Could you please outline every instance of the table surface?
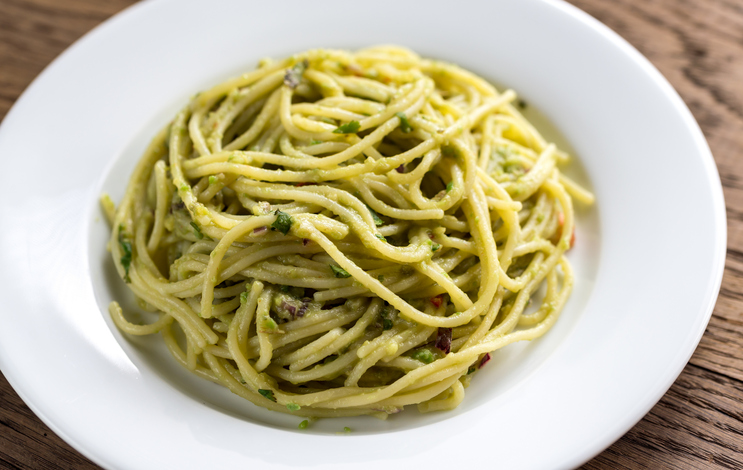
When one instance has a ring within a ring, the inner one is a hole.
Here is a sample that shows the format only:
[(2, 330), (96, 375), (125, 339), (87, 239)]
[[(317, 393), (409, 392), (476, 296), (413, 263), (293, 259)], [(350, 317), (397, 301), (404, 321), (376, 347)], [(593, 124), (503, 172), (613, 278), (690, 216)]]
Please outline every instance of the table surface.
[[(632, 429), (609, 448), (586, 464), (584, 468), (743, 468), (743, 279), (743, 159), (739, 156), (743, 148), (743, 0), (569, 0), (574, 4), (615, 30), (649, 58), (678, 91), (698, 121), (710, 145), (720, 173), (727, 207), (728, 239), (727, 257), (720, 295), (710, 322), (695, 353), (675, 383), (656, 406)], [(0, 121), (32, 80), (61, 52), (90, 29), (135, 1), (128, 0), (0, 0)], [(64, 442), (34, 415), (0, 373), (0, 468), (42, 469), (51, 468), (93, 469), (98, 467)]]

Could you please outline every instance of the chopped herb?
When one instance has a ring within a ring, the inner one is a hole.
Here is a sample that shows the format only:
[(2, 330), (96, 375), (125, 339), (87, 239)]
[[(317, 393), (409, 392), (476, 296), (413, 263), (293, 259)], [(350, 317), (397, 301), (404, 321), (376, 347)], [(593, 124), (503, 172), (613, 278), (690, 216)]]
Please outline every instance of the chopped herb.
[(196, 238), (200, 240), (204, 238), (204, 236), (200, 228), (196, 223), (192, 221), (190, 224), (193, 227)]
[(382, 241), (386, 242), (387, 241), (385, 237), (378, 233), (377, 234), (376, 232), (375, 237)]
[(395, 311), (393, 307), (389, 306), (385, 306), (381, 312), (383, 330), (390, 330), (393, 326), (393, 322), (390, 317)]
[(384, 222), (374, 210), (367, 204), (365, 204), (371, 215), (374, 222), (376, 226), (379, 226), (384, 225)]
[(289, 411), (297, 411), (301, 408), (300, 405), (293, 403), (288, 403), (286, 406)]
[(380, 275), (382, 274), (378, 275), (378, 279), (380, 282), (384, 282), (384, 275)]
[(186, 184), (182, 184), (179, 188), (180, 191), (186, 191), (190, 189), (190, 186)]
[(249, 292), (247, 291), (240, 293), (240, 300), (241, 304), (243, 304), (247, 303)]
[(274, 333), (278, 328), (278, 326), (276, 322), (273, 318), (268, 317), (263, 319), (261, 323), (261, 329), (260, 329), (262, 333)]
[(120, 261), (125, 270), (124, 282), (130, 283), (129, 271), (132, 259), (132, 245), (129, 239), (128, 235), (126, 235), (123, 229), (123, 225), (121, 225), (119, 229), (118, 241), (122, 252), (123, 253), (120, 259)]
[(278, 210), (274, 213), (277, 217), (275, 221), (271, 225), (272, 230), (278, 231), (285, 235), (288, 233), (292, 225), (293, 221), (291, 216), (281, 211)]
[(309, 63), (306, 59), (297, 63), (291, 68), (286, 70), (284, 77), (284, 84), (290, 88), (295, 89), (299, 84), (302, 78), (303, 74), (307, 68)]
[(400, 120), (400, 127), (402, 132), (404, 133), (408, 133), (412, 131), (412, 127), (409, 122), (405, 114), (401, 112), (399, 112), (395, 114)]
[(333, 273), (336, 278), (348, 278), (352, 276), (344, 269), (340, 267), (334, 265), (330, 265), (330, 267)]
[(274, 402), (276, 402), (276, 398), (275, 398), (272, 390), (263, 389), (259, 389), (258, 392), (264, 397)]
[(437, 243), (432, 243), (431, 248), (432, 252), (434, 252), (438, 251), (441, 247), (441, 245)]
[(219, 182), (219, 178), (217, 176), (211, 175), (208, 177), (208, 181), (210, 185), (216, 184)]
[(451, 181), (447, 183), (446, 187), (446, 191), (447, 193), (451, 191), (453, 188), (453, 181)]
[(432, 363), (435, 359), (433, 354), (430, 350), (426, 349), (421, 349), (414, 352), (412, 358), (420, 361), (426, 364)]
[(344, 427), (343, 430), (346, 433), (350, 433), (351, 431), (352, 430), (348, 427)]
[(314, 139), (313, 138), (310, 142), (310, 145), (315, 145), (323, 143), (322, 141)]
[(298, 428), (301, 429), (305, 429), (308, 427), (309, 423), (309, 421), (307, 420), (303, 420), (303, 421), (299, 423)]
[(360, 122), (353, 120), (349, 122), (340, 126), (331, 132), (338, 134), (352, 134), (357, 133), (360, 127)]
[(473, 366), (471, 366), (468, 368), (467, 375), (469, 375), (473, 373), (477, 370), (477, 368)]

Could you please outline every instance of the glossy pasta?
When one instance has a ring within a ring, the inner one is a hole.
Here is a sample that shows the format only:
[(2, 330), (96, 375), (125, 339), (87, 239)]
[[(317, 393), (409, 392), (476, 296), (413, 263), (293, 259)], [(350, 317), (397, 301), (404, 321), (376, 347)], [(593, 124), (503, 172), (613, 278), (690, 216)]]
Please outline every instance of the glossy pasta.
[(116, 302), (111, 303), (110, 314), (120, 330), (133, 335), (160, 334), (176, 360), (199, 376), (223, 385), (256, 405), (301, 416), (322, 417), (368, 414), (385, 417), (415, 403), (421, 412), (456, 408), (472, 375), (500, 348), (517, 341), (536, 339), (552, 327), (570, 294), (573, 277), (564, 253), (570, 248), (574, 222), (571, 196), (589, 204), (593, 196), (561, 175), (556, 165), (569, 157), (542, 138), (514, 107), (514, 91), (500, 92), (476, 75), (450, 64), (424, 59), (402, 48), (378, 47), (355, 52), (316, 49), (279, 61), (263, 60), (258, 69), (198, 94), (153, 141), (136, 168), (118, 208), (104, 195), (104, 205), (114, 226), (110, 246), (116, 268), (144, 309), (158, 313), (158, 320), (143, 326), (130, 321)]

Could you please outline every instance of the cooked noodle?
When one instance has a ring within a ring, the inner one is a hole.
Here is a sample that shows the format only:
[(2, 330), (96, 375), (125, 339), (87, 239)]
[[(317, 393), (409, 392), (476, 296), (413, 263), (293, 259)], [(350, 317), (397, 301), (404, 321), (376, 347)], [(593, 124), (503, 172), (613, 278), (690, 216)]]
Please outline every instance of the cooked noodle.
[(257, 405), (302, 416), (320, 417), (371, 414), (384, 417), (414, 403), (421, 412), (456, 408), (471, 377), (497, 349), (517, 341), (538, 338), (553, 326), (571, 291), (574, 276), (563, 253), (570, 248), (574, 222), (571, 196), (588, 204), (593, 196), (562, 176), (556, 166), (569, 157), (542, 138), (514, 107), (515, 92), (501, 93), (478, 76), (450, 64), (420, 58), (405, 48), (378, 47), (355, 52), (315, 49), (280, 61), (263, 61), (258, 69), (197, 95), (153, 141), (137, 166), (117, 209), (104, 197), (114, 227), (110, 245), (116, 267), (143, 307), (160, 315), (152, 324), (138, 325), (128, 321), (116, 301), (109, 310), (119, 329), (133, 335), (160, 334), (177, 361), (201, 377), (217, 382)]

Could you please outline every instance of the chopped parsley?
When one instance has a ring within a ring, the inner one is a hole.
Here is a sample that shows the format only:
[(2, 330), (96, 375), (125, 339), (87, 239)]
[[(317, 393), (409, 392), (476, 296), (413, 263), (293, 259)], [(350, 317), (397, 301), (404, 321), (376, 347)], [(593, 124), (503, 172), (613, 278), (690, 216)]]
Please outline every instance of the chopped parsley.
[(305, 429), (308, 427), (309, 423), (309, 421), (307, 420), (303, 420), (303, 421), (299, 423), (298, 428), (301, 429)]
[(384, 221), (380, 218), (376, 211), (375, 211), (367, 204), (365, 204), (371, 215), (374, 222), (376, 226), (379, 226), (384, 225)]
[(432, 242), (431, 247), (432, 252), (434, 252), (438, 251), (441, 247), (441, 245), (437, 243), (433, 243)]
[(385, 276), (380, 274), (379, 276), (378, 274), (378, 279), (380, 282), (384, 282), (385, 277), (383, 277)]
[(334, 265), (330, 265), (330, 267), (333, 273), (336, 278), (348, 278), (352, 276), (344, 269), (340, 267)]
[(245, 291), (240, 294), (240, 300), (241, 304), (243, 304), (247, 303), (249, 292), (247, 291)]
[(130, 283), (129, 271), (132, 259), (132, 245), (128, 235), (126, 235), (123, 229), (123, 225), (121, 225), (119, 229), (118, 241), (122, 252), (123, 253), (120, 259), (120, 261), (125, 270), (124, 282)]
[(451, 181), (447, 183), (446, 187), (446, 191), (447, 193), (451, 191), (453, 188), (453, 181)]
[(219, 182), (219, 178), (217, 176), (211, 175), (208, 177), (208, 181), (210, 185), (213, 185), (218, 183)]
[(314, 139), (313, 138), (310, 142), (310, 146), (315, 145), (323, 143), (322, 141)]
[(347, 427), (344, 427), (343, 430), (345, 433), (349, 433), (351, 432), (351, 428)]
[(204, 236), (200, 228), (195, 222), (191, 221), (190, 224), (193, 227), (196, 238), (200, 240), (204, 238)]
[(382, 235), (378, 233), (375, 233), (375, 237), (382, 241), (386, 242), (387, 241), (385, 237)]
[(274, 402), (276, 402), (276, 398), (275, 398), (272, 390), (263, 389), (259, 389), (258, 392), (264, 397)]
[(396, 115), (399, 118), (400, 122), (400, 128), (403, 133), (407, 133), (411, 132), (413, 128), (412, 127), (409, 122), (405, 114), (401, 112), (396, 113)]
[(275, 221), (271, 225), (271, 229), (278, 231), (285, 235), (288, 233), (293, 223), (293, 220), (291, 216), (281, 211), (277, 210), (276, 209), (275, 214), (277, 217)]
[(414, 352), (411, 357), (422, 362), (426, 364), (432, 363), (435, 359), (433, 354), (430, 350), (426, 349), (421, 349)]
[(295, 89), (299, 84), (302, 78), (303, 74), (309, 65), (309, 63), (306, 58), (305, 60), (298, 62), (291, 68), (286, 70), (284, 77), (284, 84), (290, 88)]
[(352, 134), (357, 133), (360, 127), (360, 122), (353, 120), (349, 122), (340, 126), (331, 132), (338, 134)]
[(288, 403), (286, 406), (289, 411), (297, 411), (301, 408), (300, 405), (293, 403)]
[(383, 308), (381, 313), (383, 330), (386, 331), (392, 329), (394, 325), (392, 320), (390, 317), (394, 312), (393, 307), (387, 306)]

